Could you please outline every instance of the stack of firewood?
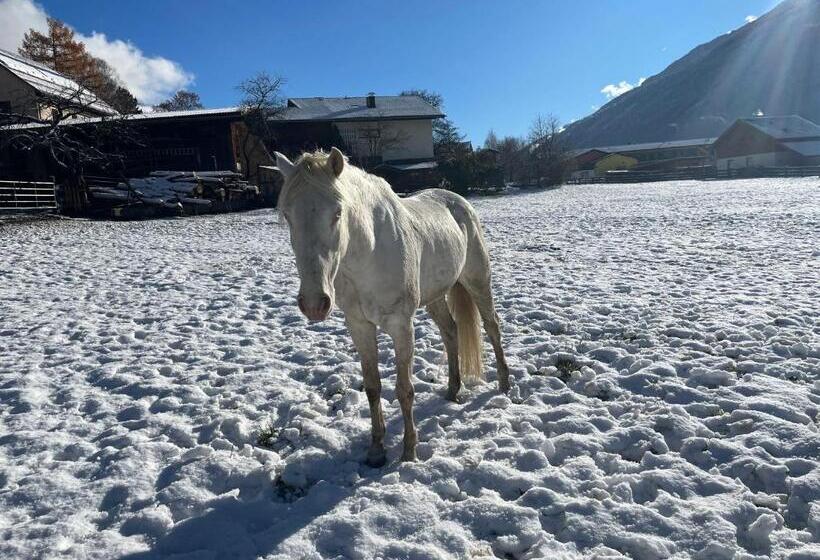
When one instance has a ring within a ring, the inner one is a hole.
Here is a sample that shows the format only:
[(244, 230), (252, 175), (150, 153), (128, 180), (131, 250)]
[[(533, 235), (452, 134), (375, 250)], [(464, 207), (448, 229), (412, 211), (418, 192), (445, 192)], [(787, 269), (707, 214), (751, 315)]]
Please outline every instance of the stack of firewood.
[(183, 211), (186, 207), (206, 209), (216, 203), (235, 201), (251, 201), (259, 198), (259, 188), (242, 179), (240, 174), (229, 171), (195, 172), (177, 171), (153, 171), (148, 177), (128, 179), (124, 181), (88, 181), (88, 187), (92, 198), (117, 204), (156, 206)]

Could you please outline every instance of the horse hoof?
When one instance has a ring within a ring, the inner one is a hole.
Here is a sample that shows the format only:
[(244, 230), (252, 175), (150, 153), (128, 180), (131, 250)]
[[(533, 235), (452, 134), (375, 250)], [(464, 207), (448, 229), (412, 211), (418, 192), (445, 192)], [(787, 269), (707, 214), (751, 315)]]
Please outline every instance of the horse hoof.
[(413, 451), (405, 451), (402, 455), (401, 461), (404, 462), (413, 462), (417, 461), (417, 458), (415, 450), (411, 450)]
[(368, 456), (365, 462), (368, 467), (373, 468), (379, 468), (383, 467), (386, 463), (386, 454), (382, 454), (377, 456)]
[(458, 402), (457, 396), (458, 392), (448, 391), (446, 395), (446, 400), (456, 403)]

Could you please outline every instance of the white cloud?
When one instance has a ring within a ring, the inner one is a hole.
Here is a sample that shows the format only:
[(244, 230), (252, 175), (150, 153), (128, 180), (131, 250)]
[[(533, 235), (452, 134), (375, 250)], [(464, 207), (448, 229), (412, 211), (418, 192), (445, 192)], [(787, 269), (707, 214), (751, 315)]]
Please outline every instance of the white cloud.
[(22, 41), (26, 32), (31, 28), (41, 31), (47, 30), (47, 15), (43, 8), (31, 0), (0, 0), (0, 48), (12, 52), (16, 52)]
[(610, 84), (601, 89), (601, 92), (610, 100), (615, 98), (643, 84), (647, 79), (642, 77), (638, 80), (637, 84), (632, 84), (626, 81), (622, 81), (617, 84)]
[(753, 22), (757, 20), (759, 18), (758, 17), (753, 15), (749, 15), (745, 17), (745, 22), (748, 24)]
[[(91, 54), (107, 62), (117, 73), (125, 87), (144, 105), (154, 104), (172, 95), (175, 91), (192, 83), (194, 76), (175, 62), (160, 56), (146, 56), (143, 51), (132, 43), (117, 39), (109, 39), (104, 33), (92, 32), (90, 37), (77, 33), (77, 38), (83, 42)], [(43, 8), (32, 0), (0, 0), (0, 48), (14, 52), (18, 49), (26, 32), (32, 28), (41, 31), (47, 30), (47, 14)]]
[(190, 84), (195, 76), (185, 71), (178, 63), (162, 57), (148, 57), (134, 44), (117, 39), (108, 39), (104, 33), (93, 32), (90, 36), (78, 35), (92, 55), (105, 61), (114, 69), (129, 91), (143, 104), (151, 104), (156, 103), (170, 96), (173, 92)]

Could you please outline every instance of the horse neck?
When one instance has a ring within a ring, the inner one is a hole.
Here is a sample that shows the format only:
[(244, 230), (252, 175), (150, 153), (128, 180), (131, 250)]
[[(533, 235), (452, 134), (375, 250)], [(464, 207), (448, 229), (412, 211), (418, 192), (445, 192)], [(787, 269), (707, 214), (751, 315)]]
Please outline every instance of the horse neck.
[[(399, 223), (406, 219), (405, 212), (401, 200), (384, 181), (356, 168), (351, 171), (347, 186), (348, 191), (347, 196), (351, 209), (348, 221), (348, 246), (341, 266), (348, 264), (351, 268), (361, 265), (363, 259), (376, 257), (376, 237), (379, 229), (390, 226), (394, 229), (400, 229)], [(354, 258), (356, 262), (345, 263)]]

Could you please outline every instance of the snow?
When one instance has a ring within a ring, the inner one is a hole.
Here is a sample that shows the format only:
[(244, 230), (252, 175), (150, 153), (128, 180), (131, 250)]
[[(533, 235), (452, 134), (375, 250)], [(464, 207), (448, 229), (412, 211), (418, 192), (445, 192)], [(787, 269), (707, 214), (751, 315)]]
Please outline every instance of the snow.
[(801, 559), (820, 557), (820, 250), (820, 190), (817, 179), (584, 186), (473, 201), (484, 223), (494, 270), (495, 291), (514, 383), (509, 395), (498, 395), (492, 361), (488, 359), (488, 383), (467, 389), (458, 404), (445, 401), (446, 371), (440, 337), (424, 312), (417, 316), (415, 378), (420, 461), (400, 464), (401, 417), (395, 397), (392, 348), (384, 336), (379, 341), (388, 436), (388, 466), (374, 471), (363, 464), (370, 424), (357, 358), (338, 311), (326, 323), (307, 324), (294, 305), (297, 282), (286, 231), (273, 211), (142, 222), (23, 221), (0, 225), (0, 558), (340, 558)]

